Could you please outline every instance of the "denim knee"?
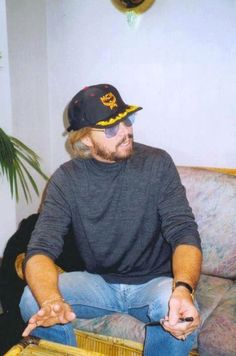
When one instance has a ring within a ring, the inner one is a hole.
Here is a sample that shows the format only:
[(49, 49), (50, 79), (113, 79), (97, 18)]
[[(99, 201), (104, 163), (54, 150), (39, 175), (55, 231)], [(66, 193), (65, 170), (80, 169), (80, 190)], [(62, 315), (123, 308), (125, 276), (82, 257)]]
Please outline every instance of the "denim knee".
[(167, 315), (168, 315), (169, 305), (169, 301), (172, 291), (172, 284), (171, 282), (167, 284), (166, 284), (164, 289), (163, 290), (159, 290), (156, 299), (153, 300), (150, 304), (148, 310), (148, 315), (151, 321), (152, 320), (159, 320), (163, 318)]
[(38, 327), (32, 331), (31, 335), (50, 341), (61, 343), (65, 345), (73, 346), (77, 346), (76, 336), (75, 335), (72, 323), (69, 323), (65, 324), (57, 324), (51, 327)]
[(19, 305), (22, 317), (25, 320), (23, 321), (28, 321), (32, 315), (36, 313), (39, 309), (39, 307), (28, 286), (25, 287), (25, 288)]

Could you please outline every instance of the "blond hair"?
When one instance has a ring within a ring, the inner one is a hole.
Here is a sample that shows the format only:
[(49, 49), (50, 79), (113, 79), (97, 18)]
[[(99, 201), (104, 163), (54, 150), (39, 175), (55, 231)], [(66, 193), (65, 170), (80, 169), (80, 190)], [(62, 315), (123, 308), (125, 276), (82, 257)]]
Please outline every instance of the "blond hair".
[(86, 159), (88, 159), (92, 157), (91, 152), (89, 147), (82, 142), (82, 139), (86, 136), (90, 134), (92, 128), (86, 127), (76, 131), (72, 131), (69, 135), (69, 141), (70, 143), (74, 153), (81, 158)]

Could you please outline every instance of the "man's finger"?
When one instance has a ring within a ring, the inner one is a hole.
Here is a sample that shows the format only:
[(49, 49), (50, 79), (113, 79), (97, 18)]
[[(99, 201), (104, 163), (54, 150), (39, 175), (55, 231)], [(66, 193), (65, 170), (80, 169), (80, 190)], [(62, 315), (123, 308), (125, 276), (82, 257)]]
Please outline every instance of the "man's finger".
[(28, 324), (26, 328), (24, 330), (22, 334), (23, 337), (25, 337), (29, 335), (30, 335), (30, 334), (37, 326), (37, 324), (35, 323), (30, 324), (32, 323)]
[(64, 324), (70, 322), (76, 318), (76, 316), (74, 312), (72, 312), (70, 308), (62, 308), (61, 305), (56, 304), (52, 306), (48, 305), (42, 308), (34, 315), (30, 318), (27, 326), (23, 332), (22, 335), (24, 337), (28, 336), (33, 330), (39, 326), (47, 327), (52, 326), (59, 323)]
[(170, 308), (169, 312), (168, 321), (171, 326), (173, 326), (177, 324), (179, 322), (180, 314), (178, 309)]
[(61, 314), (56, 315), (57, 321), (57, 323), (65, 324), (70, 322), (76, 318), (76, 316), (73, 312), (69, 311), (65, 311), (64, 313), (59, 313)]

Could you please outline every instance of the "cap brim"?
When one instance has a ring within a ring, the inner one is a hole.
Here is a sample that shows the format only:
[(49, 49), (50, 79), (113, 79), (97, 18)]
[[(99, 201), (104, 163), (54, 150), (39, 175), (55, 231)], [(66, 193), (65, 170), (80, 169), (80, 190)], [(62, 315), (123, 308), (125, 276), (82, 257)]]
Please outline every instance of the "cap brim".
[(99, 128), (110, 127), (125, 119), (127, 116), (131, 115), (131, 114), (143, 109), (142, 107), (136, 106), (127, 106), (125, 110), (118, 114), (117, 116), (113, 117), (112, 117), (107, 120), (98, 121), (95, 126)]

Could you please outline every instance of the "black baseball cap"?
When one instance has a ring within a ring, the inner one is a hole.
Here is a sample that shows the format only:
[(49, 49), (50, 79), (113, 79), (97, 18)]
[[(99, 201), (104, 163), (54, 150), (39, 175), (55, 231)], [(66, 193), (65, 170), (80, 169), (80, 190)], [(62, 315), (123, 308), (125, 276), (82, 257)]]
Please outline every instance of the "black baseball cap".
[(104, 128), (113, 126), (135, 112), (142, 109), (142, 107), (125, 104), (116, 88), (109, 84), (99, 84), (86, 87), (75, 95), (68, 106), (68, 118), (70, 126), (67, 129), (67, 131), (75, 130), (79, 130), (86, 127)]

